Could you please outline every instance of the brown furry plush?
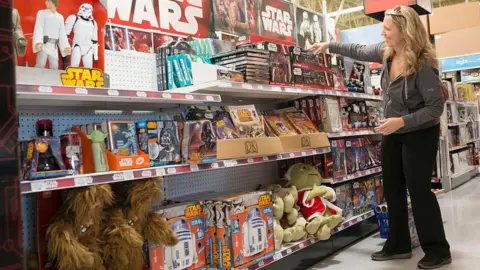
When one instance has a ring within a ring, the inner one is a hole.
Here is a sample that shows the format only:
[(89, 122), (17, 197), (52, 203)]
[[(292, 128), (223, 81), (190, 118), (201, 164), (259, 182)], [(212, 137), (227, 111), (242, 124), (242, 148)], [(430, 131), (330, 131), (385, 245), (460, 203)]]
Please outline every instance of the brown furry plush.
[(107, 243), (105, 247), (105, 258), (107, 269), (124, 270), (141, 270), (144, 264), (143, 247), (140, 245), (133, 244), (132, 233), (126, 233), (126, 224), (139, 236), (142, 243), (145, 241), (155, 244), (175, 245), (178, 241), (174, 233), (168, 226), (162, 217), (154, 213), (151, 213), (153, 200), (163, 200), (163, 193), (160, 184), (161, 179), (156, 179), (151, 179), (141, 180), (132, 182), (125, 197), (125, 201), (118, 203), (118, 207), (111, 210), (104, 234)]
[(59, 213), (52, 221), (47, 230), (47, 238), (48, 257), (49, 261), (54, 262), (59, 270), (77, 270), (90, 269), (101, 270), (105, 269), (103, 265), (102, 243), (100, 239), (102, 217), (103, 213), (104, 207), (112, 204), (113, 198), (113, 194), (110, 185), (100, 185), (70, 190), (67, 195), (66, 199)]
[(157, 244), (161, 243), (167, 246), (173, 246), (178, 243), (178, 239), (173, 231), (169, 227), (163, 217), (157, 214), (153, 213), (148, 216), (145, 224), (144, 231), (144, 237), (148, 242)]
[(141, 269), (144, 260), (143, 258), (142, 247), (144, 242), (142, 237), (133, 227), (129, 225), (120, 207), (109, 211), (107, 226), (105, 227), (103, 236), (105, 240), (104, 255), (105, 265), (107, 269), (127, 270), (134, 269)]

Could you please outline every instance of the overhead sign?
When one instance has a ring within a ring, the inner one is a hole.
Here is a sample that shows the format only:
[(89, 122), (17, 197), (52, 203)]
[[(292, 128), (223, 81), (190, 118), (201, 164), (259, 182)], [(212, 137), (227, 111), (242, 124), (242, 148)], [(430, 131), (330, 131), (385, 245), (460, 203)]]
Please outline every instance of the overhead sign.
[(259, 30), (258, 35), (265, 37), (270, 38), (281, 40), (288, 42), (294, 42), (294, 20), (293, 5), (287, 2), (275, 0), (263, 0), (259, 11), (257, 21), (259, 25), (257, 30)]
[(210, 0), (186, 0), (182, 1), (168, 0), (108, 0), (108, 17), (111, 23), (129, 27), (133, 27), (146, 30), (151, 30), (164, 33), (184, 36), (201, 37), (207, 37), (210, 19)]
[(480, 54), (472, 54), (474, 55), (469, 55), (440, 59), (441, 67), (443, 72), (444, 72), (469, 69), (474, 68), (480, 68)]

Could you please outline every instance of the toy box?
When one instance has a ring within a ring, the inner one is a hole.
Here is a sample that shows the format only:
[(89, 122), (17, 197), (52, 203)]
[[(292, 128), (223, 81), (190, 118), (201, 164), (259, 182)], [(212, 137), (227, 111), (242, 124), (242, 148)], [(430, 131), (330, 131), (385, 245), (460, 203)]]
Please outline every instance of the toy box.
[(274, 249), (273, 208), (271, 193), (269, 192), (260, 191), (235, 196), (219, 201), (215, 203), (217, 230), (216, 234), (219, 253), (219, 264), (216, 268), (225, 269), (235, 268), (273, 253)]
[(370, 209), (367, 204), (367, 199), (366, 195), (365, 190), (362, 185), (360, 180), (360, 182), (354, 182), (353, 185), (353, 195), (354, 211), (354, 215), (356, 216), (360, 215), (369, 211)]
[(377, 205), (383, 204), (385, 202), (383, 186), (383, 178), (382, 180), (381, 176), (378, 176), (376, 177), (375, 178), (375, 187), (376, 193)]
[(346, 164), (345, 157), (346, 159), (345, 145), (345, 141), (343, 140), (333, 140), (331, 143), (331, 149), (333, 161), (333, 177), (336, 178), (342, 177), (346, 175)]
[(366, 204), (369, 208), (370, 209), (377, 204), (377, 199), (375, 179), (373, 178), (369, 178), (371, 179), (368, 179), (361, 181), (361, 185), (366, 198)]
[(216, 160), (216, 149), (217, 145), (216, 138), (211, 121), (205, 120), (200, 121), (189, 121), (185, 123), (184, 127), (184, 131), (182, 143), (182, 153), (184, 162), (192, 164), (196, 164), (212, 162)]
[(161, 245), (150, 245), (149, 249), (150, 269), (155, 270), (174, 270), (187, 269), (189, 270), (198, 269), (206, 266), (205, 239), (205, 217), (203, 203), (188, 203), (166, 206), (156, 212), (163, 214), (167, 221), (170, 227), (176, 234), (179, 239), (178, 244), (172, 247), (168, 247)]
[(25, 156), (23, 168), (23, 178), (26, 180), (33, 180), (60, 177), (67, 175), (68, 172), (62, 159), (60, 149), (60, 140), (52, 137), (36, 137), (26, 143), (25, 150)]
[(335, 205), (342, 209), (343, 211), (343, 216), (345, 220), (348, 220), (354, 216), (354, 206), (353, 201), (352, 186), (351, 182), (346, 184), (342, 185), (335, 188), (336, 198)]

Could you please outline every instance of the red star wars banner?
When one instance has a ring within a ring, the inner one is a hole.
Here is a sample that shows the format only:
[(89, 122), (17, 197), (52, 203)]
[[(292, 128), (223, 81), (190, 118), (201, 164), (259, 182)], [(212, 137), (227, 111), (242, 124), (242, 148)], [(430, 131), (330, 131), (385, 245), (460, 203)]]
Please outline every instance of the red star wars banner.
[(264, 1), (257, 1), (260, 2), (258, 11), (257, 18), (258, 29), (257, 34), (264, 37), (282, 40), (286, 42), (294, 42), (294, 19), (293, 6), (291, 3), (277, 0), (262, 0)]
[(108, 13), (109, 23), (122, 26), (129, 28), (135, 28), (143, 30), (181, 36), (204, 37), (208, 36), (210, 17), (210, 0), (185, 0), (181, 1), (175, 0), (107, 0)]

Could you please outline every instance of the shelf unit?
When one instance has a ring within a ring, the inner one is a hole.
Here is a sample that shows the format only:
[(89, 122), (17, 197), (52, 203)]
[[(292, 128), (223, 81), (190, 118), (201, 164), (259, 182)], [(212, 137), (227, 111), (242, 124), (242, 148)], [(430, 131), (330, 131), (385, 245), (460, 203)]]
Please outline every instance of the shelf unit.
[[(381, 97), (365, 94), (334, 90), (310, 89), (241, 83), (233, 83), (211, 82), (183, 89), (177, 89), (165, 92), (158, 92), (126, 90), (47, 86), (41, 85), (19, 85), (17, 95), (19, 102), (20, 108), (37, 108), (48, 104), (62, 107), (71, 106), (75, 107), (84, 106), (88, 108), (104, 108), (108, 101), (108, 108), (120, 109), (127, 112), (131, 109), (156, 107), (165, 108), (173, 108), (179, 105), (200, 104), (211, 105), (228, 103), (234, 93), (251, 96), (248, 92), (253, 91), (257, 92), (255, 102), (271, 102), (273, 92), (280, 92), (283, 101), (306, 96), (323, 95), (378, 101)], [(179, 181), (183, 182), (188, 179), (207, 176), (212, 171), (265, 164), (282, 160), (313, 156), (330, 152), (330, 147), (292, 152), (276, 155), (228, 160), (221, 160), (211, 163), (195, 165), (179, 165), (120, 171), (114, 171), (32, 181), (20, 181), (20, 189), (22, 196), (28, 196), (65, 189), (102, 184), (137, 180), (152, 177), (163, 177), (169, 181)], [(273, 256), (257, 262), (246, 269), (255, 269), (281, 259), (288, 253), (294, 252), (318, 242), (313, 239), (308, 239), (296, 245), (290, 246)], [(371, 175), (381, 173), (381, 168), (377, 167), (337, 179), (325, 179), (325, 183), (337, 184)], [(374, 130), (360, 130), (358, 131), (348, 131), (326, 134), (331, 138), (337, 138), (375, 135)], [(373, 216), (373, 212), (369, 212), (345, 222), (335, 229), (334, 233), (340, 232)], [(258, 99), (258, 95), (263, 95), (263, 99)], [(177, 186), (168, 188), (174, 190)]]

